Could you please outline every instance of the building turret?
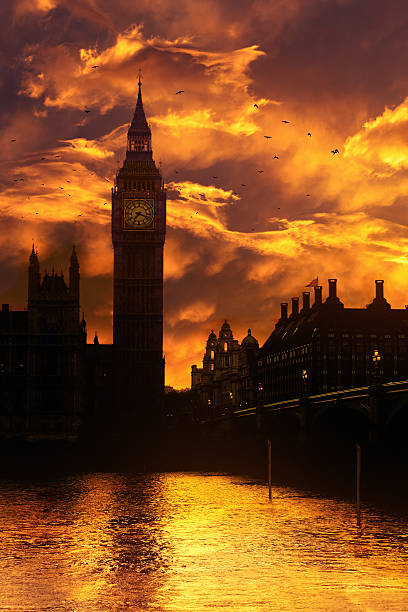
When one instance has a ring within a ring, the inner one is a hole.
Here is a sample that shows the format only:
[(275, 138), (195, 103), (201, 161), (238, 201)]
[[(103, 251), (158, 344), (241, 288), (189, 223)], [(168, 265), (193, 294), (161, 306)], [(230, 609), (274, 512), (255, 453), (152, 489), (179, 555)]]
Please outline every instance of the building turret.
[(208, 337), (206, 345), (206, 349), (203, 360), (203, 369), (213, 371), (215, 368), (215, 352), (217, 344), (217, 338), (215, 334), (213, 328)]
[(248, 334), (242, 341), (241, 346), (246, 348), (247, 349), (257, 349), (259, 348), (259, 344), (255, 337), (251, 335), (253, 334), (252, 333), (251, 329), (248, 329)]
[(38, 297), (40, 289), (40, 269), (38, 257), (38, 252), (36, 252), (33, 243), (32, 250), (29, 260), (28, 279), (28, 300), (30, 301)]
[(72, 252), (70, 260), (69, 276), (70, 280), (69, 285), (69, 291), (70, 295), (78, 299), (79, 302), (79, 298), (80, 276), (79, 269), (79, 264), (75, 248), (75, 246), (73, 246)]

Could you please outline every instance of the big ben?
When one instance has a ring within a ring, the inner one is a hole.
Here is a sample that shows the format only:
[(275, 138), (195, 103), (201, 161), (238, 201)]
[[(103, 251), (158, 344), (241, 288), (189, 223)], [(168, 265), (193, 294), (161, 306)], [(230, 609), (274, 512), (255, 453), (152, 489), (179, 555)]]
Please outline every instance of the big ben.
[(151, 143), (151, 129), (147, 122), (142, 103), (141, 82), (139, 77), (139, 88), (136, 109), (128, 132), (126, 157), (116, 176), (115, 186), (112, 190), (112, 237), (114, 258), (113, 340), (116, 370), (116, 396), (121, 404), (120, 409), (136, 414), (148, 414), (157, 404), (157, 399), (162, 395), (164, 386), (163, 331), (163, 252), (166, 224), (166, 195), (161, 174), (153, 159)]

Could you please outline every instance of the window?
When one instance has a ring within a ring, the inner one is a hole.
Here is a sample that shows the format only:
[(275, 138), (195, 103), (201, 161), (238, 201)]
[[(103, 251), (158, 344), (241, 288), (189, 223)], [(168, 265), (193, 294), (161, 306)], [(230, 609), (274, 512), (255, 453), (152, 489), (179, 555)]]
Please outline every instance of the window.
[(210, 352), (210, 359), (214, 359), (214, 352), (212, 349)]
[(214, 364), (210, 364), (210, 370), (213, 371), (214, 369)]
[(228, 343), (226, 342), (224, 342), (224, 346), (223, 349), (224, 351), (228, 351)]

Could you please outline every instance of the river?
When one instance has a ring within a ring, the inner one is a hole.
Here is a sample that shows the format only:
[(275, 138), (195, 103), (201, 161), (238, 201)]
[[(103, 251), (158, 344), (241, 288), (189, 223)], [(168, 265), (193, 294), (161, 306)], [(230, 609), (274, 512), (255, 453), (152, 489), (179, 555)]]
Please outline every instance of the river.
[(198, 612), (210, 610), (251, 611), (403, 611), (408, 610), (408, 519), (363, 505), (362, 524), (357, 527), (354, 505), (338, 499), (325, 498), (289, 487), (273, 487), (273, 499), (269, 502), (267, 488), (261, 481), (226, 474), (196, 472), (144, 474), (95, 473), (40, 479), (2, 478), (0, 485), (0, 611), (110, 612), (129, 611)]

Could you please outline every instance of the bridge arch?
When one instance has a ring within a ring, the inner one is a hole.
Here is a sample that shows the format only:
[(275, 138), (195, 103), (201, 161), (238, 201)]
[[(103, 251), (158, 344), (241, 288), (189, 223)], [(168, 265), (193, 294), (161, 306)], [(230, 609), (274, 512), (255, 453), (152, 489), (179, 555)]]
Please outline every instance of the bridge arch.
[(357, 442), (364, 442), (368, 440), (370, 435), (371, 417), (368, 407), (360, 406), (356, 404), (350, 405), (340, 403), (317, 410), (313, 415), (310, 425), (311, 432), (314, 438), (316, 437), (329, 443), (340, 443), (348, 446)]

